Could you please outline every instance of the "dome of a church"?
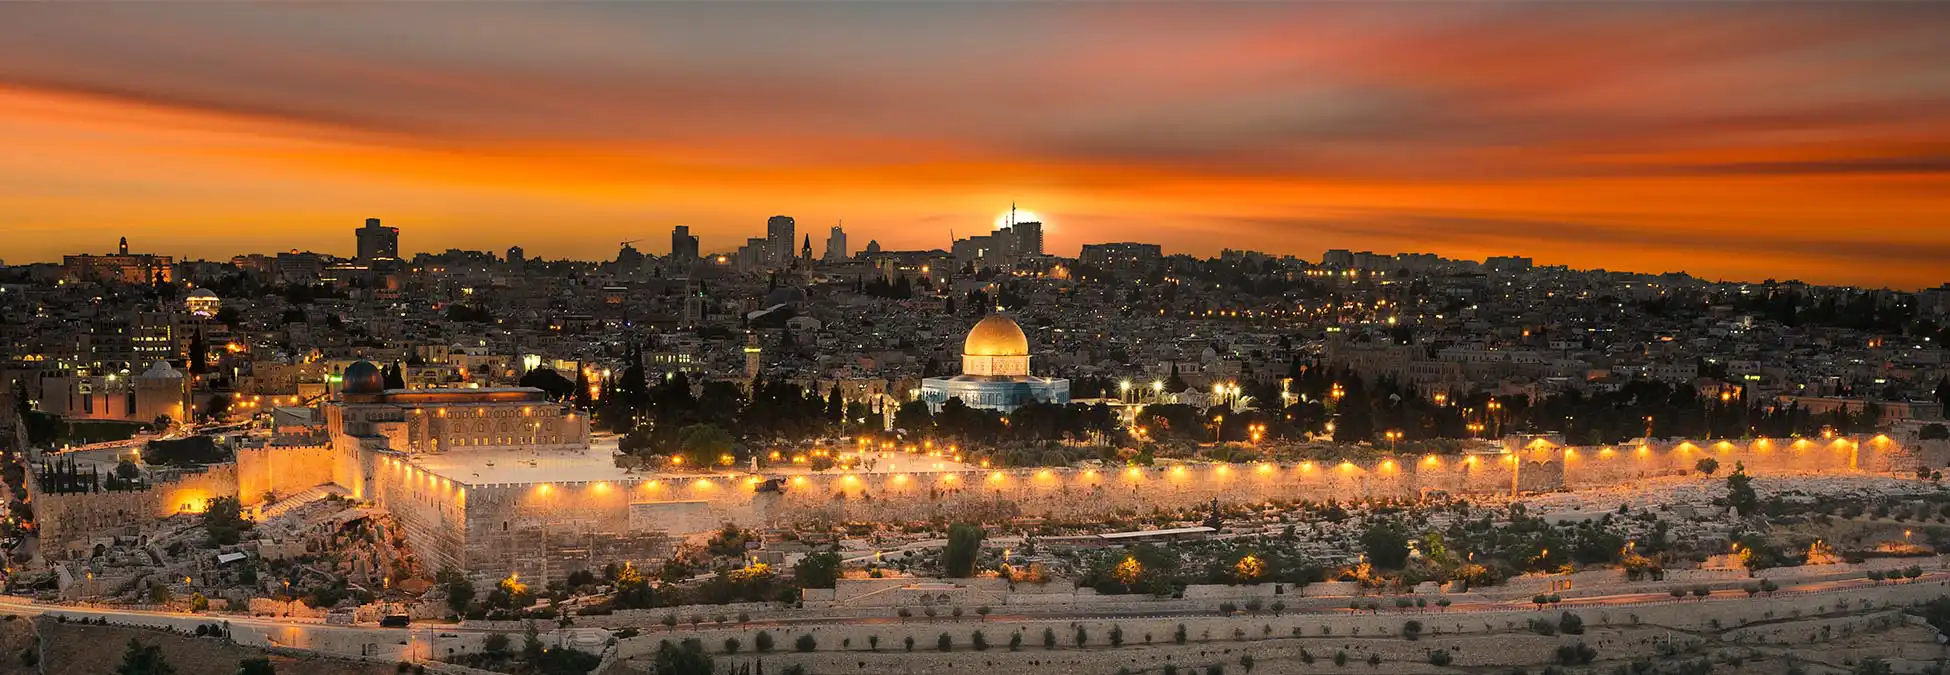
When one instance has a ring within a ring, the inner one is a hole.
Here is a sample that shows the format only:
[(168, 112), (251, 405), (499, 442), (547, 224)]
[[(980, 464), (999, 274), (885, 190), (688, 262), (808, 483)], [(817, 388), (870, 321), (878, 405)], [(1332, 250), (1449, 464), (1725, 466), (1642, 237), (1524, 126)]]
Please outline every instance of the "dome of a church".
[(964, 346), (964, 356), (1026, 356), (1030, 354), (1028, 341), (1025, 334), (1015, 321), (999, 314), (990, 314), (975, 325), (968, 334)]
[(360, 394), (376, 394), (385, 392), (385, 377), (375, 365), (368, 361), (362, 360), (349, 365), (342, 373), (342, 389), (343, 393)]

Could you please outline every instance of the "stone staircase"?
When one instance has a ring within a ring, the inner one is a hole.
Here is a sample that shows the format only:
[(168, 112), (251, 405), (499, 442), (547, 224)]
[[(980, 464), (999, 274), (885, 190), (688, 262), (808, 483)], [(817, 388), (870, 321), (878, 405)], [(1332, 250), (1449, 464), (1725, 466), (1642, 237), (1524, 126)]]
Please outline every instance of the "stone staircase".
[(259, 507), (259, 520), (266, 520), (277, 517), (303, 505), (318, 501), (334, 495), (347, 497), (350, 493), (337, 485), (325, 484), (306, 489), (288, 496), (276, 502)]

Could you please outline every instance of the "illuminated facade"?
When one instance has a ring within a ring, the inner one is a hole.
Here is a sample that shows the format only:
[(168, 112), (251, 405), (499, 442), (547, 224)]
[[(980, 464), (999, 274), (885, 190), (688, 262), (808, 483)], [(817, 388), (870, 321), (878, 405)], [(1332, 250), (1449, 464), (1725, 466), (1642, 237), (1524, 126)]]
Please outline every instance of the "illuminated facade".
[(88, 254), (63, 256), (63, 276), (70, 281), (138, 284), (169, 283), (173, 278), (173, 260), (171, 256), (129, 253), (127, 238), (122, 238), (116, 255), (94, 255)]
[(1027, 337), (1016, 322), (999, 314), (990, 314), (971, 329), (964, 343), (962, 375), (945, 378), (928, 378), (923, 380), (920, 398), (937, 412), (949, 399), (958, 399), (969, 407), (1008, 412), (1032, 401), (1061, 405), (1069, 403), (1069, 380), (1060, 378), (1038, 378), (1030, 375), (1030, 353)]

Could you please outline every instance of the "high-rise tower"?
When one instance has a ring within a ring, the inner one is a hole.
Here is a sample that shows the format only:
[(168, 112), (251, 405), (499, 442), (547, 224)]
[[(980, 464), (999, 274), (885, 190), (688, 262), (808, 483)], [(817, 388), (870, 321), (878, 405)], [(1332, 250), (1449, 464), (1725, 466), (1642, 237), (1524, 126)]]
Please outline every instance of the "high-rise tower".
[(846, 234), (840, 225), (836, 225), (831, 228), (826, 244), (824, 260), (830, 263), (844, 261), (848, 256), (848, 250)]
[(792, 217), (781, 215), (768, 218), (767, 229), (767, 264), (776, 267), (784, 267), (793, 260), (792, 240), (795, 234), (795, 222)]
[(357, 259), (362, 262), (370, 262), (378, 260), (398, 260), (398, 228), (381, 226), (381, 220), (377, 218), (367, 218), (362, 228), (355, 230), (357, 245)]

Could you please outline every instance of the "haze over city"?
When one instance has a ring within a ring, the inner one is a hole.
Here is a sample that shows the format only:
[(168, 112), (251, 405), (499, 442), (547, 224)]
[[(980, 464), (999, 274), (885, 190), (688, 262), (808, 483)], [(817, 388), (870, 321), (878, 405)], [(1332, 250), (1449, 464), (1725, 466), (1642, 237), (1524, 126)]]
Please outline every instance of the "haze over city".
[(1082, 243), (1136, 238), (1204, 257), (1228, 246), (1310, 256), (1328, 248), (1434, 252), (1464, 259), (1511, 253), (1578, 268), (1689, 272), (1706, 279), (1793, 279), (1914, 289), (1942, 283), (1950, 248), (1950, 77), (1950, 7), (1932, 4), (1202, 4), (870, 3), (249, 5), (243, 4), (94, 4), (87, 13), (39, 3), (0, 7), (0, 209), (5, 261), (46, 261), (132, 236), (160, 254), (212, 258), (297, 248), (345, 254), (341, 228), (369, 215), (411, 228), (414, 249), (525, 247), (533, 257), (604, 259), (624, 240), (657, 238), (673, 224), (691, 225), (706, 251), (730, 250), (772, 213), (793, 214), (806, 228), (837, 224), (891, 248), (931, 248), (985, 228), (1013, 202), (1042, 215), (1051, 252), (1072, 255)]

